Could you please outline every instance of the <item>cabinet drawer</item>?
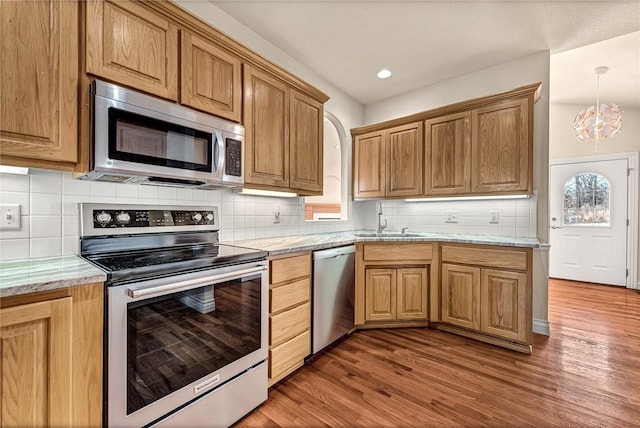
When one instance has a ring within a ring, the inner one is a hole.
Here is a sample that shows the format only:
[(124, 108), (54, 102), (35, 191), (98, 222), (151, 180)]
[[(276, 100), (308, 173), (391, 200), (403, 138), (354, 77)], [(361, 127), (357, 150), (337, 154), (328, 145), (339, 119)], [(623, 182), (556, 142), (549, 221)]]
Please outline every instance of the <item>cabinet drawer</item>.
[(391, 261), (396, 260), (400, 261), (413, 260), (432, 260), (432, 244), (428, 243), (413, 244), (399, 243), (397, 244), (368, 244), (364, 246), (364, 260), (369, 261)]
[(270, 289), (270, 313), (274, 313), (310, 300), (310, 279), (306, 278), (292, 283), (280, 286), (274, 287)]
[(276, 345), (286, 340), (299, 334), (305, 330), (310, 328), (310, 306), (309, 302), (292, 309), (270, 317), (270, 345)]
[(527, 252), (523, 250), (503, 250), (483, 248), (460, 247), (456, 246), (442, 245), (442, 261), (467, 264), (479, 265), (485, 267), (492, 267), (522, 270), (527, 270), (528, 264), (528, 259)]
[(310, 354), (311, 350), (310, 337), (310, 331), (308, 330), (301, 334), (278, 346), (269, 350), (269, 377), (274, 379), (291, 368), (297, 365), (302, 365), (305, 357)]
[(311, 258), (310, 254), (292, 257), (273, 260), (271, 260), (270, 281), (271, 284), (275, 284), (286, 281), (310, 276), (311, 270)]

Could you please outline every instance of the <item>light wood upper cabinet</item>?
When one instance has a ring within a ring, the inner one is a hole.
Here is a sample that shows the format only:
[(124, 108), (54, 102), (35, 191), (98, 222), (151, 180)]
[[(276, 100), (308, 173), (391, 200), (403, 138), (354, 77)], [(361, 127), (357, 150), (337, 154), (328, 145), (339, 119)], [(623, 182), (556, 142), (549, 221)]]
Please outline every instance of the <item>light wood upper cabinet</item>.
[(267, 73), (245, 64), (244, 73), (244, 90), (245, 160), (245, 186), (254, 188), (295, 192), (302, 195), (322, 195), (323, 181), (323, 118), (324, 112), (322, 103), (290, 87), (285, 82)]
[(422, 192), (423, 173), (422, 169), (423, 157), (423, 142), (422, 123), (417, 122), (360, 135), (354, 137), (353, 158), (353, 192), (354, 198), (370, 198), (419, 196)]
[[(78, 3), (69, 1), (0, 1), (0, 50), (2, 57), (0, 68), (0, 154), (3, 164), (13, 164), (33, 166), (32, 160), (56, 161), (45, 164), (49, 168), (72, 168), (77, 159), (78, 125), (78, 55), (79, 51), (78, 18)], [(66, 166), (55, 162), (68, 162)]]
[(523, 191), (532, 192), (532, 182), (530, 178), (532, 167), (532, 139), (529, 121), (528, 100), (526, 99), (506, 101), (493, 104), (489, 106), (473, 110), (472, 151), (472, 192), (477, 193), (490, 193)]
[(421, 123), (413, 123), (389, 129), (387, 139), (387, 158), (388, 162), (387, 173), (387, 181), (386, 196), (391, 197), (403, 197), (418, 196), (422, 194), (423, 172), (423, 136)]
[(134, 1), (89, 0), (86, 4), (86, 72), (168, 99), (178, 101), (178, 27), (167, 18), (150, 10), (140, 2)]
[(195, 108), (240, 123), (242, 112), (241, 107), (242, 97), (241, 62), (239, 58), (228, 53), (211, 42), (201, 38), (187, 31), (182, 31), (181, 69), (181, 103)]
[(291, 88), (290, 93), (290, 119), (289, 123), (290, 127), (290, 171), (289, 183), (291, 188), (306, 194), (322, 194), (323, 186), (323, 153), (324, 149), (323, 132), (323, 120), (324, 114), (323, 104)]
[(471, 192), (471, 112), (462, 112), (431, 119), (425, 121), (425, 195), (446, 195)]
[(249, 66), (244, 67), (244, 103), (245, 141), (245, 185), (268, 186), (289, 189), (289, 92), (286, 84), (268, 74)]
[(386, 170), (384, 136), (384, 131), (377, 131), (372, 133), (360, 135), (354, 138), (353, 155), (353, 198), (377, 198), (385, 196), (386, 188)]
[(71, 339), (72, 299), (67, 297), (50, 301), (28, 304), (1, 310), (2, 324), (0, 328), (0, 339), (2, 354), (2, 381), (0, 386), (2, 399), (2, 426), (71, 426), (72, 405), (71, 394), (71, 372), (72, 352)]

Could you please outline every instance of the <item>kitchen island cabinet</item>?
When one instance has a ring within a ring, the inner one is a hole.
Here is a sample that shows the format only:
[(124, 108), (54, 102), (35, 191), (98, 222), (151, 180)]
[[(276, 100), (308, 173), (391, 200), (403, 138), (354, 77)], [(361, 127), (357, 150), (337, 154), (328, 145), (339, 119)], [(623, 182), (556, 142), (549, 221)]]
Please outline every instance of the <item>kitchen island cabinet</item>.
[(98, 427), (102, 422), (102, 363), (103, 283), (93, 283), (41, 292), (3, 297), (0, 304), (0, 336), (2, 365), (0, 386), (2, 399), (2, 426), (53, 426)]

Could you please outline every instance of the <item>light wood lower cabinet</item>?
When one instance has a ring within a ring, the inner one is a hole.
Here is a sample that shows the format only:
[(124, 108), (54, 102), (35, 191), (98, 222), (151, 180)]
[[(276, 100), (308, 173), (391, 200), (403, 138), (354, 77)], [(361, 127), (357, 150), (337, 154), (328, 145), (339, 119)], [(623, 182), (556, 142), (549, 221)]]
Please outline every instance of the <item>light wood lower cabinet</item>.
[(0, 388), (2, 405), (1, 426), (74, 426), (81, 427), (100, 426), (102, 419), (102, 339), (103, 284), (89, 284), (68, 289), (3, 298), (0, 311), (0, 345), (1, 355)]
[(374, 327), (400, 325), (428, 325), (429, 282), (429, 273), (433, 255), (433, 243), (372, 243), (368, 244), (358, 243), (356, 247), (356, 291), (355, 322), (358, 327)]
[[(523, 346), (512, 345), (516, 350), (529, 351), (532, 338), (531, 271), (532, 255), (531, 249), (508, 249), (492, 247), (472, 246), (442, 245), (442, 253), (441, 307), (441, 321), (449, 325), (464, 328), (457, 333), (473, 332), (516, 343)], [(482, 340), (482, 336), (470, 336)]]
[(306, 253), (298, 255), (278, 257), (270, 260), (269, 309), (270, 307), (269, 324), (269, 385), (272, 385), (288, 375), (304, 364), (304, 360), (311, 352), (311, 253)]

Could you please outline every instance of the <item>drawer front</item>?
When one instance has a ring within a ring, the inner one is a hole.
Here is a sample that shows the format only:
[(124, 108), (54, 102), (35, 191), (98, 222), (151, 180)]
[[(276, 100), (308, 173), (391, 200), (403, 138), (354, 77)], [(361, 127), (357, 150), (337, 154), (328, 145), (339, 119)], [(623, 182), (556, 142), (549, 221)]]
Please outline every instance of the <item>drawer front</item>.
[(463, 247), (444, 245), (442, 248), (442, 262), (448, 262), (478, 265), (485, 267), (491, 267), (521, 270), (527, 270), (528, 264), (528, 260), (527, 251), (519, 250), (509, 250)]
[(364, 260), (369, 261), (399, 261), (416, 260), (423, 261), (432, 259), (433, 244), (429, 243), (410, 244), (404, 243), (399, 243), (397, 244), (368, 244), (364, 245)]
[(309, 301), (311, 285), (309, 277), (292, 283), (271, 288), (270, 291), (270, 313), (275, 313), (287, 308)]
[(275, 284), (296, 279), (310, 276), (311, 272), (311, 255), (309, 254), (304, 255), (274, 260), (271, 261), (270, 278), (270, 283)]
[(269, 377), (273, 378), (277, 377), (291, 368), (297, 365), (302, 365), (304, 358), (310, 354), (311, 350), (311, 342), (310, 331), (308, 330), (301, 334), (282, 344), (269, 350)]
[(301, 333), (305, 330), (310, 328), (310, 303), (306, 303), (292, 309), (270, 317), (270, 345), (277, 345)]

